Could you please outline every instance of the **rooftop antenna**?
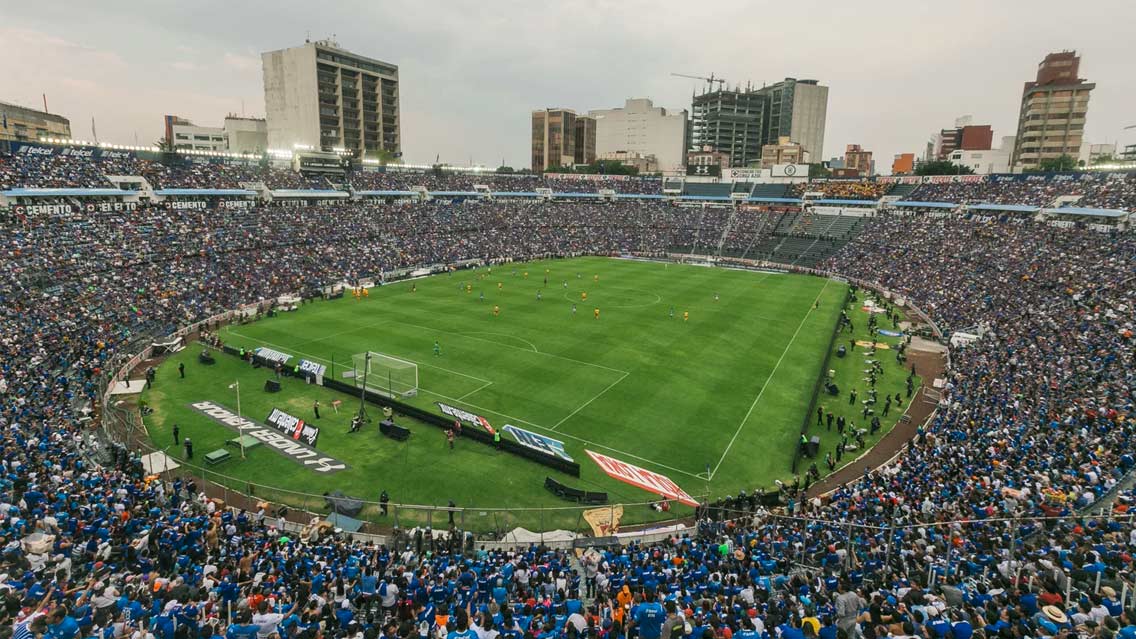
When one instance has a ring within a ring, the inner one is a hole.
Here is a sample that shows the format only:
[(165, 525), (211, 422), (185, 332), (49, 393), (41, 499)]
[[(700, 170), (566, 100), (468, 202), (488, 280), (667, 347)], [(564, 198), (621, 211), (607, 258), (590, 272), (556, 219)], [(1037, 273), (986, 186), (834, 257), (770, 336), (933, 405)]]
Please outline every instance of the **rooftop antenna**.
[(305, 39), (305, 43), (310, 43), (310, 30), (306, 30)]

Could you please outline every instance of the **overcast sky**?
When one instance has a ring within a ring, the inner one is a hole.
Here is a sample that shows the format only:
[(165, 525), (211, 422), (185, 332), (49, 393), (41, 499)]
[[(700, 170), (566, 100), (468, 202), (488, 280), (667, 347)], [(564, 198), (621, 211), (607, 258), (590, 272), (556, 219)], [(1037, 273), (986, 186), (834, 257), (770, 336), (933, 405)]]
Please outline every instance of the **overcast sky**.
[(201, 125), (219, 125), (227, 112), (264, 115), (260, 53), (334, 35), (345, 49), (400, 65), (403, 149), (409, 162), (432, 162), (437, 154), (449, 163), (527, 166), (531, 109), (560, 106), (582, 110), (620, 106), (628, 97), (649, 97), (659, 106), (687, 110), (696, 81), (669, 76), (671, 72), (724, 77), (734, 83), (769, 83), (788, 77), (817, 79), (830, 88), (824, 158), (841, 155), (845, 144), (857, 143), (874, 152), (879, 170), (886, 171), (895, 152), (919, 152), (931, 134), (965, 113), (994, 127), (995, 139), (1014, 134), (1021, 88), (1046, 52), (1075, 48), (1082, 56), (1081, 75), (1097, 84), (1088, 109), (1087, 139), (1093, 143), (1136, 142), (1136, 107), (1136, 1), (1131, 0), (833, 1), (696, 2), (488, 0), (477, 2), (335, 2), (329, 1), (57, 2), (4, 2), (0, 23), (1, 99), (39, 108), (46, 93), (50, 110), (71, 118), (73, 136), (88, 139), (93, 116), (100, 141), (151, 144), (162, 135), (162, 114), (179, 114)]

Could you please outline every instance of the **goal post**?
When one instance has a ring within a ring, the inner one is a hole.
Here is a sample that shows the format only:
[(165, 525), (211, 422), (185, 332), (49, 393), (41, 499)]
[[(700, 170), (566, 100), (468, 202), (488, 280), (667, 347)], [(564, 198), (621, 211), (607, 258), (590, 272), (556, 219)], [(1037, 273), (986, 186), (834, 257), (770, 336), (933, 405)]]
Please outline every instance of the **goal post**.
[(392, 396), (410, 397), (416, 395), (418, 390), (418, 367), (416, 363), (378, 352), (358, 353), (352, 357), (355, 383), (357, 388), (361, 388), (365, 383), (367, 389)]

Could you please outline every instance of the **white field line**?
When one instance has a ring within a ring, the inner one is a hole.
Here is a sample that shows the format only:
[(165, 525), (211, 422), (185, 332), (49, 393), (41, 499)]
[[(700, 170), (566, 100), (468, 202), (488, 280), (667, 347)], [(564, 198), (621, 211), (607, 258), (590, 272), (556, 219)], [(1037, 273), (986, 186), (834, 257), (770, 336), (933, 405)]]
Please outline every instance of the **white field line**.
[(584, 403), (582, 404), (550, 428), (551, 431), (556, 431), (559, 426), (585, 408), (616, 385), (623, 381), (630, 373), (624, 373), (621, 377), (606, 387)]
[[(739, 424), (721, 457), (710, 474), (709, 479), (712, 480), (735, 442), (738, 436), (765, 392), (770, 382), (775, 376), (790, 349), (803, 327), (805, 323), (815, 309), (817, 303), (831, 280), (826, 279), (824, 285), (810, 306), (807, 312), (800, 322), (796, 330), (784, 349), (774, 368), (765, 381), (744, 417)], [(701, 474), (705, 477), (705, 473)]]
[(459, 401), (463, 401), (468, 397), (484, 389), (493, 384), (493, 382), (487, 382), (479, 388), (473, 390), (456, 399)]

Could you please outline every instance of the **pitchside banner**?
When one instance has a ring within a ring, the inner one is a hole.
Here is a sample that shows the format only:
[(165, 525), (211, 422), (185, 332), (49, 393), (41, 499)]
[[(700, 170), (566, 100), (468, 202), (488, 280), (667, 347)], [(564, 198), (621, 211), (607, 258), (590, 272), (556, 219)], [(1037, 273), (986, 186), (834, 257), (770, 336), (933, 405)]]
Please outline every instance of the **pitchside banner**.
[[(228, 409), (210, 401), (202, 401), (189, 404), (193, 410), (234, 431), (239, 435), (248, 435), (260, 441), (278, 453), (294, 461), (319, 473), (332, 473), (346, 469), (347, 465), (337, 459), (325, 456), (306, 443), (306, 439), (301, 428), (299, 439), (292, 438), (293, 429), (287, 436), (277, 431), (283, 429), (273, 424), (272, 429), (258, 424), (248, 419), (238, 416)], [(318, 435), (318, 428), (314, 436), (312, 442)], [(283, 425), (286, 421), (282, 419), (278, 422)]]
[(483, 428), (491, 434), (496, 433), (494, 429), (484, 417), (469, 412), (440, 402), (435, 402), (441, 412), (446, 415), (475, 426)]
[(553, 455), (570, 462), (575, 460), (566, 453), (563, 442), (507, 424), (501, 429), (505, 432), (510, 434), (523, 446), (546, 454)]
[(315, 446), (319, 433), (318, 427), (308, 425), (302, 420), (278, 409), (274, 408), (264, 422), (295, 440), (302, 440), (310, 446)]
[(285, 365), (292, 356), (266, 347), (258, 347), (253, 351), (256, 355), (274, 363), (277, 362), (283, 365)]
[(588, 450), (586, 452), (601, 468), (606, 474), (615, 479), (679, 502), (692, 507), (698, 507), (699, 503), (695, 500), (668, 477), (604, 455)]

